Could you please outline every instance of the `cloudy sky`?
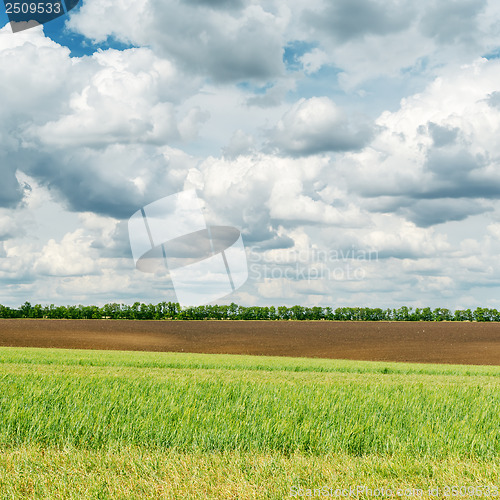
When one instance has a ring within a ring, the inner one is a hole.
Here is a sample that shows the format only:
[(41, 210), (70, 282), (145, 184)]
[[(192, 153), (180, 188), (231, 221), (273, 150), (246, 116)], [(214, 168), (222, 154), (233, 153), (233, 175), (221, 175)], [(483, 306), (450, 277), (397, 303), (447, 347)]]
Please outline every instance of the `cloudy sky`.
[(500, 305), (500, 10), (500, 4), (491, 0), (306, 0), (86, 0), (68, 15), (41, 27), (13, 34), (3, 11), (0, 39), (0, 303), (13, 306), (29, 302), (64, 304), (176, 300), (172, 285), (166, 273), (146, 274), (134, 268), (127, 226), (132, 214), (148, 203), (187, 189), (197, 189), (209, 223), (236, 226), (242, 233), (249, 264), (249, 279), (243, 287), (218, 303), (396, 307), (402, 305), (459, 308)]

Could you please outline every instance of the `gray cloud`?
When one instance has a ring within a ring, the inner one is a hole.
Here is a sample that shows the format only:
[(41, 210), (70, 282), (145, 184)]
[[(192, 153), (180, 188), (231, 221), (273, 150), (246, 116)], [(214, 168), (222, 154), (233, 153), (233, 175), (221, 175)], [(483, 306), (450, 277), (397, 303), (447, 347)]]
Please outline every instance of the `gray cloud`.
[(423, 34), (429, 37), (435, 38), (439, 43), (446, 44), (454, 43), (460, 41), (472, 41), (477, 31), (477, 16), (487, 6), (487, 0), (456, 0), (454, 1), (435, 1), (431, 6), (427, 7), (425, 12), (420, 22), (420, 28)]
[[(41, 154), (36, 162), (25, 167), (25, 171), (51, 190), (71, 211), (82, 212), (91, 212), (120, 219), (124, 219), (146, 204), (157, 199), (182, 189), (183, 176), (177, 176), (176, 170), (157, 148), (143, 146), (137, 147), (116, 145), (102, 150), (90, 150), (74, 152), (61, 152), (57, 155)], [(133, 179), (143, 179), (138, 186)]]
[(16, 177), (16, 167), (8, 164), (9, 160), (2, 158), (0, 165), (0, 174), (1, 178), (0, 187), (0, 207), (12, 208), (17, 206), (23, 198), (23, 189)]
[(496, 108), (500, 108), (500, 93), (499, 91), (495, 91), (488, 95), (487, 99), (486, 100), (490, 106)]
[(457, 127), (451, 128), (441, 126), (430, 121), (428, 125), (428, 130), (433, 140), (435, 147), (440, 147), (445, 146), (455, 141), (458, 135), (459, 130)]
[(126, 9), (117, 9), (115, 1), (104, 1), (86, 3), (69, 21), (71, 28), (97, 40), (105, 39), (111, 35), (123, 42), (152, 47), (157, 54), (176, 61), (177, 65), (187, 72), (199, 74), (218, 82), (253, 80), (266, 80), (284, 75), (282, 29), (283, 21), (263, 7), (225, 0), (213, 2), (194, 0), (187, 2), (177, 2), (173, 0), (149, 0), (133, 7), (134, 16)]
[(258, 247), (260, 251), (279, 249), (288, 249), (293, 247), (295, 243), (293, 239), (285, 235), (283, 236), (276, 236), (271, 239), (265, 240), (259, 243)]
[(441, 198), (430, 200), (419, 200), (415, 202), (408, 207), (397, 210), (396, 213), (415, 223), (418, 227), (429, 227), (438, 224), (450, 221), (461, 221), (470, 216), (485, 213), (493, 210), (492, 208), (486, 207), (481, 203), (474, 200), (455, 198)]
[(341, 42), (345, 42), (368, 35), (385, 35), (406, 29), (412, 21), (413, 15), (413, 8), (410, 2), (385, 2), (373, 0), (337, 0), (333, 2), (326, 2), (325, 8), (321, 12), (308, 11), (303, 15), (307, 24), (326, 33)]
[(457, 181), (462, 182), (472, 172), (482, 167), (486, 164), (485, 159), (481, 156), (477, 155), (473, 155), (465, 149), (453, 150), (431, 149), (429, 152), (425, 167), (429, 171), (433, 173), (443, 181), (453, 182)]
[(284, 70), (281, 41), (272, 25), (267, 25), (256, 19), (246, 19), (232, 36), (218, 23), (210, 24), (198, 16), (190, 21), (189, 34), (183, 27), (183, 32), (174, 33), (170, 30), (164, 31), (164, 24), (170, 20), (158, 18), (152, 28), (157, 33), (157, 37), (152, 41), (165, 56), (173, 56), (179, 65), (187, 71), (192, 71), (208, 75), (217, 81), (222, 82), (249, 80), (266, 80), (283, 74)]
[[(389, 178), (385, 184), (366, 183), (357, 186), (353, 183), (350, 189), (368, 199), (363, 204), (370, 212), (395, 213), (413, 222), (420, 227), (428, 227), (450, 221), (461, 221), (471, 216), (489, 212), (491, 208), (483, 203), (485, 199), (497, 199), (500, 195), (500, 177), (484, 170), (489, 164), (481, 155), (472, 155), (468, 150), (433, 146), (428, 153), (422, 174), (417, 181), (402, 183), (396, 186)], [(444, 130), (438, 130), (439, 135)]]
[(465, 149), (453, 150), (431, 149), (428, 154), (428, 158), (424, 168), (433, 175), (419, 188), (413, 186), (413, 196), (426, 199), (447, 198), (497, 198), (500, 194), (500, 178), (495, 170), (491, 171), (491, 164), (489, 159), (482, 155), (474, 155)]
[(205, 7), (211, 9), (225, 9), (234, 10), (241, 9), (248, 2), (245, 0), (184, 0), (184, 3), (199, 6)]
[[(67, 49), (44, 37), (41, 31), (34, 31), (12, 38), (6, 35), (0, 41), (0, 62), (5, 62), (0, 88), (4, 97), (0, 111), (0, 144), (2, 151), (0, 158), (0, 207), (15, 207), (23, 200), (23, 189), (16, 177), (16, 171), (23, 172), (50, 189), (53, 195), (72, 211), (87, 211), (119, 218), (126, 218), (146, 203), (182, 188), (186, 168), (190, 166), (188, 155), (165, 145), (174, 140), (192, 140), (196, 138), (198, 126), (208, 115), (197, 107), (185, 109), (177, 115), (177, 103), (197, 87), (192, 81), (186, 83), (173, 64), (154, 55), (151, 50), (144, 48), (121, 51), (112, 50), (99, 52), (90, 57), (72, 60)], [(6, 71), (14, 60), (27, 71), (25, 78), (20, 70)], [(30, 68), (37, 59), (42, 65)]]
[(105, 242), (101, 235), (93, 235), (92, 243), (90, 244), (90, 248), (98, 250), (101, 258), (121, 258), (132, 259), (132, 254), (130, 244), (128, 226), (128, 220), (121, 220), (116, 225), (109, 237)]

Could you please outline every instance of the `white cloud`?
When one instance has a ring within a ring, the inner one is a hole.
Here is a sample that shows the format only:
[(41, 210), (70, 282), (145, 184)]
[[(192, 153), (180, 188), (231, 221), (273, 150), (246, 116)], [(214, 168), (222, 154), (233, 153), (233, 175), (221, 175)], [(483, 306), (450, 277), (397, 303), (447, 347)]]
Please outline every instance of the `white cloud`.
[(373, 129), (367, 121), (361, 117), (353, 117), (348, 115), (346, 111), (341, 109), (327, 97), (314, 97), (309, 99), (302, 98), (293, 105), (290, 110), (286, 112), (272, 133), (272, 144), (287, 153), (293, 155), (304, 155), (335, 151), (357, 150), (363, 147), (369, 140), (373, 133)]
[(326, 52), (318, 48), (314, 48), (314, 49), (300, 57), (299, 60), (303, 66), (305, 74), (313, 74), (319, 70), (323, 66), (330, 63), (330, 59)]
[[(204, 199), (209, 222), (234, 225), (242, 230), (248, 248), (255, 254), (273, 256), (269, 265), (280, 273), (291, 263), (277, 260), (287, 251), (309, 255), (302, 264), (307, 271), (334, 270), (339, 274), (309, 279), (299, 272), (295, 279), (254, 277), (231, 300), (261, 303), (345, 304), (395, 306), (403, 302), (447, 305), (490, 301), (500, 283), (500, 229), (500, 177), (498, 173), (500, 118), (500, 62), (478, 58), (484, 53), (497, 51), (499, 8), (492, 2), (386, 2), (371, 0), (328, 2), (321, 0), (280, 2), (174, 1), (87, 0), (67, 24), (95, 41), (112, 37), (137, 46), (126, 50), (104, 50), (87, 57), (71, 57), (68, 49), (45, 37), (41, 28), (12, 35), (8, 27), (0, 31), (1, 94), (0, 119), (0, 207), (0, 278), (4, 286), (1, 301), (105, 302), (112, 300), (163, 300), (174, 297), (168, 278), (144, 275), (133, 269), (125, 220), (142, 205), (186, 188), (196, 187)], [(319, 262), (314, 253), (355, 249), (375, 252), (376, 259)], [(374, 121), (374, 113), (388, 102), (392, 105)], [(450, 22), (435, 22), (447, 15)]]
[(81, 228), (71, 233), (66, 234), (60, 243), (52, 239), (43, 247), (41, 257), (34, 263), (34, 271), (43, 275), (54, 276), (71, 276), (86, 275), (98, 273), (98, 267), (96, 262), (90, 253), (91, 240), (85, 236)]
[(447, 242), (445, 236), (436, 232), (431, 228), (420, 228), (410, 222), (394, 217), (381, 215), (376, 217), (376, 229), (372, 230), (365, 230), (360, 237), (363, 248), (367, 248), (375, 250), (380, 257), (387, 256), (402, 258), (421, 258), (449, 252), (450, 246)]
[(92, 72), (87, 81), (81, 80), (80, 89), (72, 91), (68, 99), (69, 111), (56, 119), (30, 129), (31, 134), (48, 147), (95, 146), (117, 143), (142, 143), (165, 144), (181, 138), (193, 138), (196, 134), (196, 123), (204, 118), (200, 110), (193, 110), (178, 124), (174, 102), (179, 98), (180, 76), (172, 64), (155, 56), (150, 49), (141, 48), (121, 51), (111, 50), (96, 53), (92, 58)]
[[(312, 157), (305, 159), (282, 158), (261, 153), (247, 156), (239, 156), (235, 159), (217, 158), (208, 158), (198, 167), (201, 177), (197, 177), (196, 188), (202, 189), (208, 206), (212, 208), (215, 217), (223, 216), (238, 226), (246, 226), (249, 232), (261, 231), (270, 224), (273, 217), (279, 220), (290, 219), (289, 214), (297, 214), (296, 205), (296, 196), (304, 195), (304, 203), (314, 206), (314, 201), (307, 196), (311, 193), (308, 184), (320, 174), (328, 164), (328, 158)], [(308, 221), (314, 214), (302, 214)], [(325, 208), (324, 202), (319, 202), (319, 206)], [(314, 213), (319, 213), (319, 209), (313, 209)], [(265, 229), (262, 234), (269, 234)], [(325, 223), (326, 219), (317, 221)], [(189, 177), (194, 177), (194, 171)]]
[(460, 220), (468, 216), (492, 210), (491, 203), (482, 201), (484, 198), (495, 199), (500, 192), (500, 178), (496, 169), (500, 151), (497, 139), (500, 129), (500, 110), (489, 104), (488, 98), (497, 88), (500, 75), (500, 61), (481, 59), (472, 64), (445, 73), (437, 79), (423, 92), (403, 100), (399, 111), (383, 113), (376, 122), (382, 131), (362, 152), (346, 154), (341, 162), (343, 172), (352, 190), (369, 199), (367, 206), (375, 210), (400, 213), (424, 226), (452, 220)]

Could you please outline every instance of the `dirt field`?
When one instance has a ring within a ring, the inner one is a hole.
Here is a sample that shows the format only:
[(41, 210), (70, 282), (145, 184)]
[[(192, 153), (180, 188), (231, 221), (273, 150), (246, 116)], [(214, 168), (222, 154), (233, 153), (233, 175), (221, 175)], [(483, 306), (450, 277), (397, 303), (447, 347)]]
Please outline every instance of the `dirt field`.
[(160, 321), (0, 319), (0, 346), (159, 351), (266, 355), (390, 361), (500, 365), (500, 323), (375, 322), (288, 322), (244, 321)]

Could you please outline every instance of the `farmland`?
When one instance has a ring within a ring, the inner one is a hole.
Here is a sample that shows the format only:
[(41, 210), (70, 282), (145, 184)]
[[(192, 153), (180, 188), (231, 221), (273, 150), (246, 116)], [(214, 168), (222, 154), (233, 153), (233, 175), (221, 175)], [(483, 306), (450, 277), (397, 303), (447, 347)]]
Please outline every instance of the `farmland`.
[(196, 353), (277, 356), (406, 362), (469, 364), (482, 365), (500, 365), (500, 322), (431, 322), (417, 321), (387, 322), (331, 321), (243, 321), (239, 320), (209, 321), (183, 321), (153, 320), (143, 321), (121, 320), (97, 320), (0, 319), (0, 346), (90, 349), (107, 349), (137, 351), (192, 352)]
[(500, 367), (429, 364), (186, 353), (101, 351), (2, 347), (0, 351), (1, 396), (0, 401), (0, 490), (6, 498), (288, 498), (291, 488), (348, 487), (354, 485), (429, 488), (455, 484), (482, 488), (498, 486), (500, 459)]

